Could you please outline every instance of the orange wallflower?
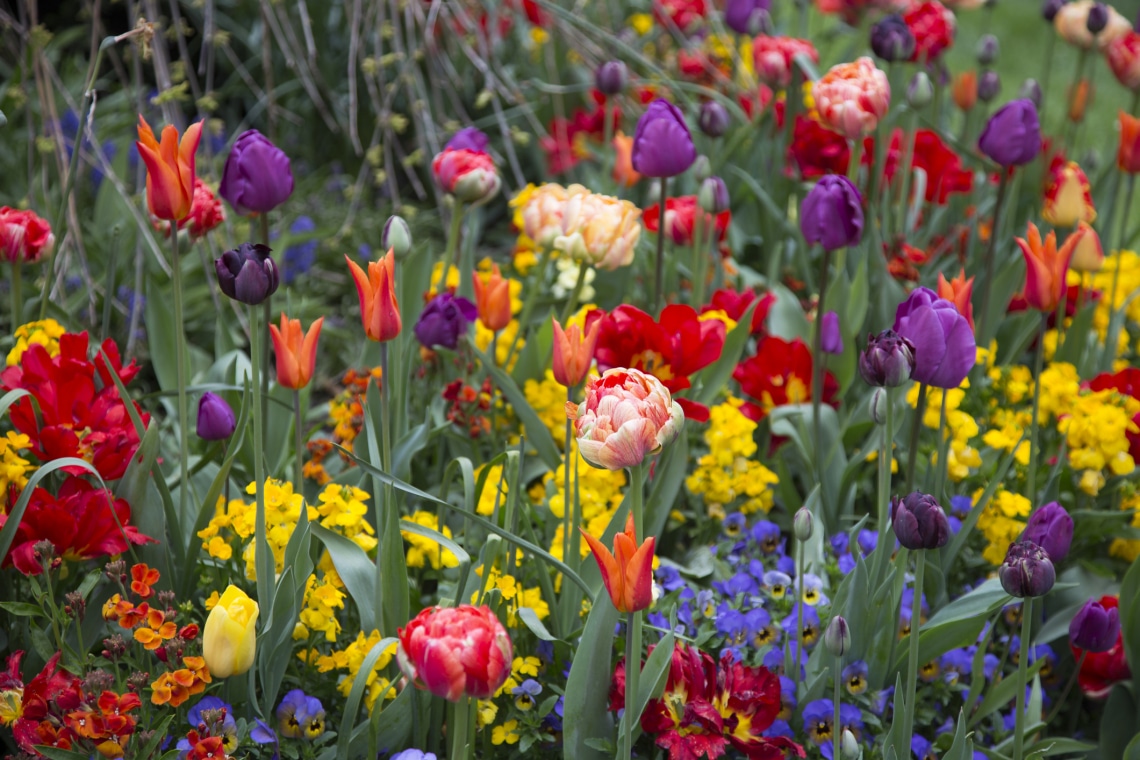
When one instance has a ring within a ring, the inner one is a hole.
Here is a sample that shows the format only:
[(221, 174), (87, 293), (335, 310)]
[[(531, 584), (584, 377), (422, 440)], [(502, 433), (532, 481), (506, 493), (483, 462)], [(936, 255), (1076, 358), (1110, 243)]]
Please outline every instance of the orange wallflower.
[(593, 553), (601, 572), (604, 584), (615, 607), (622, 613), (635, 612), (648, 608), (652, 601), (652, 569), (655, 541), (652, 536), (637, 547), (633, 514), (627, 517), (625, 531), (614, 536), (614, 550), (612, 554), (602, 543), (583, 530), (583, 534)]
[(140, 563), (132, 566), (130, 572), (132, 580), (131, 585), (131, 590), (142, 598), (149, 598), (153, 592), (151, 587), (158, 582), (160, 575), (158, 570), (150, 567), (144, 563)]
[(1056, 244), (1056, 233), (1051, 230), (1043, 241), (1037, 226), (1029, 222), (1026, 239), (1016, 238), (1027, 265), (1025, 298), (1029, 307), (1048, 313), (1053, 313), (1065, 295), (1066, 287), (1066, 275), (1074, 249), (1084, 235), (1087, 228), (1080, 227), (1068, 237), (1059, 250)]
[(315, 368), (317, 345), (323, 321), (323, 316), (314, 321), (307, 332), (302, 331), (300, 320), (288, 319), (283, 312), (280, 318), (280, 327), (270, 324), (269, 328), (273, 342), (276, 356), (278, 383), (283, 387), (298, 390), (307, 386), (311, 379)]
[(967, 279), (963, 268), (958, 276), (948, 281), (940, 271), (938, 278), (938, 296), (953, 303), (961, 315), (965, 317), (971, 329), (974, 330), (974, 325), (972, 303), (972, 290), (974, 282), (974, 276)]
[(510, 282), (501, 276), (499, 267), (496, 263), (488, 275), (481, 275), (478, 271), (472, 274), (478, 317), (486, 328), (493, 331), (501, 330), (509, 324), (511, 319), (511, 310), (509, 288)]
[(157, 141), (151, 128), (140, 114), (138, 129), (139, 139), (136, 143), (139, 153), (147, 168), (146, 188), (148, 205), (152, 214), (159, 219), (179, 222), (189, 216), (193, 205), (195, 178), (195, 153), (199, 143), (202, 123), (198, 122), (188, 127), (179, 143), (177, 128), (169, 125), (163, 129), (161, 143)]
[(354, 262), (346, 256), (356, 286), (361, 308), (362, 322), (368, 339), (382, 342), (394, 339), (401, 331), (401, 319), (394, 287), (395, 256), (390, 248), (386, 255), (379, 262), (369, 262), (367, 274)]

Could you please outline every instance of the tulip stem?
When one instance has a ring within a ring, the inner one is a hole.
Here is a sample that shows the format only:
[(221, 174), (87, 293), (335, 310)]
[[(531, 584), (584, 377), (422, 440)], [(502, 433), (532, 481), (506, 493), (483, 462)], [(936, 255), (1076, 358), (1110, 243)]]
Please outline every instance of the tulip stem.
[(623, 718), (624, 729), (622, 758), (631, 758), (633, 749), (633, 724), (640, 716), (636, 714), (641, 665), (641, 619), (639, 611), (628, 612), (626, 638), (626, 659), (625, 710)]
[(842, 657), (836, 655), (835, 660), (833, 678), (833, 722), (832, 726), (833, 754), (834, 760), (842, 760), (842, 755), (840, 750), (842, 729), (840, 712)]
[(1009, 178), (1008, 170), (1003, 169), (1001, 173), (994, 210), (989, 243), (987, 252), (985, 256), (985, 274), (982, 284), (980, 309), (977, 316), (977, 326), (976, 333), (979, 345), (988, 345), (988, 333), (982, 328), (988, 328), (992, 284), (997, 241), (1000, 236), (1000, 216), (1008, 190)]
[(660, 177), (658, 232), (656, 244), (656, 263), (654, 277), (653, 306), (652, 316), (659, 318), (664, 302), (664, 240), (667, 233), (666, 214), (667, 189), (668, 177)]
[(1029, 465), (1027, 473), (1027, 495), (1032, 505), (1036, 504), (1036, 474), (1040, 447), (1038, 441), (1038, 420), (1041, 378), (1043, 366), (1044, 352), (1044, 339), (1047, 327), (1048, 314), (1042, 313), (1041, 322), (1035, 354), (1034, 371), (1034, 386), (1030, 432), (1030, 448)]
[[(705, 214), (699, 207), (694, 215), (694, 223), (692, 241), (691, 283), (690, 302), (694, 309), (699, 309), (703, 298), (703, 289), (705, 274), (705, 269), (703, 265), (704, 237), (703, 223)], [(712, 221), (715, 228), (715, 216)]]
[(187, 519), (187, 498), (189, 486), (188, 463), (188, 430), (186, 352), (181, 274), (181, 263), (177, 225), (172, 223), (173, 232), (171, 236), (173, 253), (172, 270), (172, 280), (176, 357), (177, 393), (177, 414), (179, 429), (180, 462), (179, 519), (183, 521)]
[[(1104, 349), (1104, 357), (1101, 362), (1103, 371), (1110, 371), (1117, 352), (1117, 336), (1122, 323), (1123, 313), (1119, 315), (1122, 319), (1118, 320), (1116, 301), (1118, 293), (1119, 279), (1122, 262), (1121, 247), (1123, 246), (1129, 211), (1132, 205), (1136, 183), (1136, 174), (1130, 173), (1127, 177), (1124, 204), (1118, 229), (1115, 239), (1115, 245), (1109, 248), (1109, 253), (1116, 251), (1115, 260), (1110, 290), (1110, 298), (1108, 302), (1110, 318), (1109, 326)], [(1135, 106), (1137, 102), (1134, 98), (1133, 105)]]
[(880, 444), (878, 468), (878, 521), (876, 527), (878, 534), (874, 566), (873, 586), (877, 588), (881, 581), (881, 574), (885, 567), (886, 557), (889, 553), (887, 542), (889, 536), (887, 529), (890, 513), (891, 466), (893, 455), (893, 401), (890, 388), (884, 388), (886, 403), (885, 417)]
[(1040, 123), (1043, 127), (1046, 123), (1046, 109), (1048, 102), (1048, 97), (1050, 90), (1050, 81), (1052, 75), (1055, 43), (1058, 35), (1055, 30), (1051, 28), (1045, 46), (1045, 68), (1041, 84), (1041, 104), (1039, 109), (1040, 119)]
[[(110, 336), (110, 328), (112, 313), (113, 295), (118, 256), (110, 255), (105, 276), (101, 332), (101, 336), (104, 341)], [(121, 230), (120, 225), (115, 225), (112, 230), (112, 238), (110, 250), (116, 252), (119, 248), (119, 241)], [(18, 280), (14, 280), (14, 296), (16, 300), (16, 307), (22, 304), (19, 297)], [(18, 324), (14, 323), (13, 331)]]
[(294, 389), (293, 396), (295, 420), (295, 492), (303, 495), (304, 489), (303, 473), (302, 432), (303, 419), (300, 393), (299, 389)]
[(920, 430), (925, 411), (928, 387), (926, 383), (920, 383), (918, 397), (910, 433), (908, 457), (908, 465), (904, 495), (911, 493), (914, 483), (918, 458), (918, 446)]
[[(266, 370), (269, 366), (269, 352), (270, 340), (268, 328), (272, 321), (271, 309), (272, 291), (266, 297), (263, 303), (263, 312), (264, 324), (262, 328), (264, 332), (260, 337), (262, 354), (261, 358), (262, 368)], [(261, 378), (261, 394), (263, 435), (267, 433), (265, 427), (268, 423), (269, 415), (268, 409), (269, 397), (269, 375), (268, 371), (264, 371)], [(269, 248), (269, 222), (267, 213), (259, 214), (260, 233), (262, 244)]]
[(644, 541), (645, 536), (644, 531), (643, 507), (644, 501), (644, 488), (647, 464), (643, 462), (630, 468), (630, 484), (629, 489), (630, 512), (633, 516), (636, 536)]
[(903, 160), (900, 166), (902, 172), (899, 190), (898, 211), (898, 232), (905, 238), (907, 231), (907, 209), (912, 177), (912, 167), (919, 123), (919, 117), (918, 110), (912, 107), (908, 128), (903, 132), (904, 150)]
[(578, 267), (578, 273), (574, 287), (570, 294), (566, 303), (560, 321), (564, 325), (570, 317), (575, 311), (583, 289), (589, 269), (587, 264), (583, 262), (579, 262)]
[[(11, 278), (12, 316), (11, 333), (15, 333), (16, 329), (22, 324), (23, 303), (22, 292), (22, 263), (17, 261), (11, 261)], [(112, 256), (112, 261), (116, 258)]]
[(454, 728), (452, 740), (451, 760), (465, 760), (468, 756), (467, 750), (468, 734), (468, 724), (470, 701), (470, 697), (465, 697), (454, 705)]
[(942, 389), (941, 396), (938, 441), (938, 457), (935, 484), (933, 494), (937, 500), (941, 501), (948, 469), (949, 441), (946, 430), (947, 424), (947, 398), (950, 390)]
[(1045, 724), (1051, 724), (1065, 704), (1072, 689), (1077, 680), (1088, 653), (1088, 650), (1081, 650), (1077, 663), (1053, 709), (1045, 720)]
[(793, 680), (798, 682), (801, 678), (801, 667), (803, 648), (803, 598), (805, 565), (806, 543), (797, 537), (796, 542), (797, 553), (796, 564), (795, 595), (796, 593), (795, 607), (797, 611), (797, 647), (794, 656), (793, 669)]
[(1019, 688), (1016, 695), (1014, 747), (1013, 760), (1022, 760), (1024, 743), (1025, 697), (1032, 618), (1032, 597), (1025, 597), (1023, 601), (1020, 641), (1019, 646), (1018, 679)]
[[(564, 471), (563, 509), (564, 513), (563, 518), (563, 561), (567, 562), (570, 555), (571, 532), (574, 528), (575, 522), (571, 513), (571, 470), (573, 431), (573, 423), (568, 417), (565, 424), (565, 435), (563, 465)], [(573, 399), (573, 388), (567, 388), (567, 402), (571, 403)], [(569, 590), (568, 586), (563, 592), (564, 594)]]
[(250, 305), (249, 310), (250, 332), (250, 354), (252, 369), (252, 387), (254, 398), (251, 407), (254, 432), (254, 469), (256, 509), (255, 516), (255, 568), (258, 602), (267, 611), (264, 620), (269, 620), (268, 612), (271, 607), (271, 593), (274, 570), (274, 560), (269, 549), (266, 532), (264, 452), (264, 435), (262, 413), (262, 387), (260, 382), (261, 364), (260, 343), (262, 339), (257, 306)]
[(440, 278), (436, 288), (436, 293), (441, 294), (445, 292), (447, 287), (447, 280), (449, 269), (454, 260), (458, 274), (458, 246), (464, 209), (462, 202), (456, 200), (453, 206), (446, 249), (442, 262)]
[(823, 482), (822, 473), (825, 466), (820, 415), (823, 392), (824, 376), (824, 365), (822, 349), (822, 326), (831, 260), (831, 251), (824, 248), (820, 279), (820, 286), (815, 318), (813, 323), (812, 350), (813, 372), (811, 394), (813, 441), (817, 475), (820, 483)]
[(914, 552), (915, 558), (914, 592), (912, 601), (909, 640), (909, 649), (906, 693), (905, 720), (901, 737), (912, 737), (916, 710), (917, 690), (916, 692), (919, 654), (919, 638), (921, 619), (921, 606), (924, 580), (925, 560), (925, 550), (919, 549)]

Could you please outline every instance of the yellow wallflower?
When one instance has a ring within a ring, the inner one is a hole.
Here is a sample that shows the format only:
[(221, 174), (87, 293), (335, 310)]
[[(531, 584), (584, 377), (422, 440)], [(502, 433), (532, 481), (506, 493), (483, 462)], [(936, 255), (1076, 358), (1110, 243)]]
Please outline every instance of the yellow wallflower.
[(13, 487), (18, 491), (26, 486), (28, 477), (36, 469), (29, 461), (21, 457), (19, 452), (29, 448), (31, 444), (29, 436), (10, 431), (0, 439), (0, 509), (5, 506), (8, 493)]
[(638, 35), (643, 36), (649, 33), (653, 27), (653, 20), (651, 15), (646, 13), (638, 13), (631, 16), (628, 20), (629, 25)]
[(710, 510), (715, 506), (737, 509), (747, 514), (759, 511), (768, 512), (773, 504), (773, 488), (778, 482), (778, 477), (754, 458), (758, 448), (752, 437), (757, 425), (740, 411), (741, 399), (729, 398), (726, 402), (710, 408), (709, 426), (703, 437), (710, 451), (698, 459), (696, 469), (686, 480), (686, 485), (693, 494), (701, 496)]
[(59, 323), (52, 319), (45, 319), (24, 324), (18, 327), (13, 334), (16, 342), (14, 346), (7, 355), (6, 360), (7, 366), (14, 366), (18, 364), (25, 351), (33, 345), (40, 345), (44, 347), (52, 358), (59, 356), (59, 339), (66, 331)]
[[(458, 567), (458, 558), (449, 550), (444, 550), (435, 540), (406, 531), (402, 531), (403, 539), (410, 544), (407, 553), (407, 566), (412, 567), (425, 567), (425, 560), (433, 569), (438, 570), (442, 567)], [(409, 519), (413, 522), (441, 533), (448, 538), (453, 537), (450, 529), (445, 525), (440, 528), (437, 516), (429, 512), (417, 511)]]
[[(1119, 558), (1131, 563), (1135, 561), (1140, 554), (1140, 540), (1124, 539), (1113, 539), (1109, 549), (1111, 556)], [(1131, 527), (1140, 528), (1140, 491), (1136, 491), (1123, 497), (1120, 501), (1120, 510), (1132, 513)]]
[[(983, 552), (983, 557), (994, 566), (1000, 565), (1004, 560), (1009, 544), (1017, 540), (1024, 529), (1032, 506), (1028, 498), (1000, 488), (979, 515), (977, 527), (987, 539), (988, 545)], [(973, 495), (972, 500), (976, 503), (981, 494), (980, 490)]]

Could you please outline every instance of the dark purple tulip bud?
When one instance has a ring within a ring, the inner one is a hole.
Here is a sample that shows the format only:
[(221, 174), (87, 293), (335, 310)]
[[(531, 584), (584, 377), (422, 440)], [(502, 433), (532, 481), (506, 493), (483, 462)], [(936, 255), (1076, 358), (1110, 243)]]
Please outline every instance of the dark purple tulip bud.
[(917, 71), (908, 85), (906, 94), (908, 104), (916, 108), (922, 108), (929, 104), (933, 98), (934, 93), (933, 89), (933, 85), (928, 74), (923, 71)]
[(930, 289), (921, 287), (914, 290), (897, 309), (893, 330), (907, 339), (914, 348), (914, 368), (911, 377), (921, 383), (944, 389), (958, 388), (976, 362), (976, 340), (970, 324), (950, 301), (940, 298)]
[(877, 387), (897, 387), (909, 380), (915, 366), (914, 346), (907, 338), (898, 335), (894, 330), (888, 329), (875, 336), (868, 336), (868, 343), (860, 355), (858, 365), (860, 374), (868, 384)]
[(224, 440), (232, 435), (236, 427), (236, 420), (234, 410), (219, 396), (210, 392), (205, 392), (200, 400), (198, 409), (197, 426), (197, 435), (204, 440), (213, 441)]
[(1046, 551), (1054, 565), (1063, 561), (1069, 552), (1074, 530), (1074, 521), (1064, 508), (1056, 502), (1051, 502), (1040, 507), (1032, 513), (1021, 538), (1033, 542)]
[(1052, 24), (1056, 16), (1060, 10), (1065, 4), (1066, 0), (1045, 0), (1042, 4), (1041, 11), (1043, 17), (1046, 22)]
[(1034, 104), (1035, 108), (1039, 108), (1042, 100), (1042, 90), (1036, 79), (1030, 78), (1025, 80), (1019, 91), (1019, 97), (1030, 101)]
[(710, 137), (717, 138), (723, 135), (727, 130), (729, 123), (729, 115), (726, 109), (719, 101), (710, 100), (702, 103), (698, 117), (698, 126), (703, 133)]
[(872, 49), (877, 56), (885, 61), (892, 62), (909, 60), (914, 53), (916, 45), (916, 40), (910, 28), (899, 14), (891, 14), (884, 17), (872, 26), (870, 40)]
[(294, 188), (294, 181), (288, 156), (257, 130), (248, 130), (238, 137), (225, 163), (219, 193), (235, 210), (239, 215), (264, 214), (276, 208), (291, 196)]
[(225, 295), (248, 305), (256, 305), (261, 303), (276, 291), (279, 285), (279, 275), (277, 267), (271, 256), (271, 249), (263, 244), (244, 243), (237, 249), (227, 251), (214, 261), (220, 288)]
[(843, 657), (850, 648), (851, 642), (851, 633), (845, 618), (839, 615), (833, 615), (824, 633), (823, 642), (829, 654), (835, 657)]
[(1107, 26), (1108, 20), (1108, 11), (1104, 3), (1098, 1), (1090, 8), (1087, 16), (1086, 25), (1089, 32), (1094, 35), (1098, 34)]
[(616, 95), (624, 90), (628, 81), (628, 71), (625, 63), (621, 61), (608, 61), (599, 66), (595, 73), (595, 85), (599, 91), (608, 96)]
[(723, 179), (717, 176), (707, 177), (702, 183), (698, 195), (698, 204), (703, 211), (710, 214), (719, 214), (729, 209), (730, 200), (728, 191)]
[(980, 101), (988, 103), (997, 97), (1000, 92), (1001, 85), (998, 73), (994, 70), (988, 70), (983, 72), (978, 81), (977, 88), (977, 96)]
[(444, 149), (463, 150), (468, 150), (476, 152), (486, 152), (489, 145), (489, 139), (485, 133), (478, 129), (473, 127), (466, 127), (457, 131), (446, 144)]
[(839, 326), (839, 321), (837, 313), (833, 311), (828, 311), (822, 316), (821, 333), (821, 348), (823, 352), (834, 355), (838, 355), (843, 353), (844, 347), (843, 339)]
[(465, 298), (456, 296), (448, 291), (438, 295), (428, 303), (414, 327), (414, 333), (421, 344), (427, 348), (442, 347), (453, 350), (457, 347), (460, 336), (467, 332), (468, 325), (477, 318), (477, 310), (475, 305)]
[(986, 156), (1006, 168), (1026, 164), (1036, 158), (1041, 148), (1040, 126), (1036, 107), (1030, 99), (1018, 99), (1010, 102), (994, 113), (987, 123), (978, 141), (978, 147)]
[(401, 216), (392, 215), (386, 222), (381, 235), (381, 248), (385, 251), (392, 249), (397, 259), (402, 259), (410, 252), (412, 245), (412, 237), (407, 223)]
[(916, 491), (902, 499), (895, 497), (891, 504), (891, 517), (893, 529), (899, 542), (903, 547), (911, 550), (940, 548), (948, 542), (951, 534), (950, 527), (944, 511), (936, 499), (930, 495)]
[(1086, 651), (1095, 653), (1108, 651), (1115, 645), (1120, 632), (1119, 613), (1117, 607), (1105, 608), (1098, 600), (1090, 599), (1078, 612), (1071, 621), (1069, 631), (1070, 641), (1073, 646)]
[(1022, 540), (1009, 546), (1005, 560), (998, 571), (999, 579), (1004, 590), (1012, 596), (1019, 598), (1030, 598), (1043, 596), (1053, 587), (1056, 578), (1055, 569), (1046, 551), (1032, 541)]
[(728, 0), (725, 10), (724, 20), (728, 27), (739, 34), (746, 35), (754, 35), (760, 33), (754, 29), (759, 22), (757, 18), (758, 14), (762, 12), (767, 13), (771, 4), (771, 0)]
[(976, 47), (976, 59), (981, 66), (986, 67), (991, 66), (997, 59), (1000, 50), (1000, 46), (997, 37), (992, 34), (986, 34), (981, 37)]
[(647, 177), (660, 178), (677, 176), (687, 170), (697, 158), (691, 135), (680, 110), (666, 99), (657, 99), (651, 103), (638, 122), (634, 137), (631, 160), (634, 170)]
[(864, 223), (861, 195), (856, 187), (845, 175), (824, 175), (804, 198), (800, 210), (800, 227), (805, 240), (810, 244), (818, 244), (829, 251), (858, 244), (861, 240)]

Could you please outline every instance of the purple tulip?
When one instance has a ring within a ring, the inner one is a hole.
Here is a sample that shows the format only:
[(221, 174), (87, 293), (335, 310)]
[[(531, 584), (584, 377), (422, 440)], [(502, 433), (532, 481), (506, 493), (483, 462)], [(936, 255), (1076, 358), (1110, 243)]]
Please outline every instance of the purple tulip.
[(728, 0), (724, 14), (725, 24), (731, 29), (739, 34), (746, 35), (758, 34), (752, 19), (761, 11), (769, 11), (771, 4), (771, 0)]
[(457, 347), (460, 336), (466, 333), (469, 324), (477, 318), (477, 310), (475, 305), (465, 298), (456, 296), (448, 291), (438, 295), (428, 303), (414, 327), (414, 333), (421, 344), (427, 348), (443, 347), (452, 350)]
[(978, 81), (977, 88), (977, 98), (983, 102), (987, 103), (995, 99), (1000, 92), (1001, 86), (1000, 76), (997, 71), (991, 70), (987, 70), (981, 76)]
[(289, 198), (295, 186), (288, 156), (257, 130), (247, 130), (236, 140), (225, 163), (219, 193), (236, 211), (239, 215), (264, 214), (276, 208)]
[(716, 138), (722, 136), (728, 128), (730, 118), (726, 109), (719, 101), (709, 100), (702, 103), (698, 116), (698, 126), (703, 133), (710, 137)]
[(915, 364), (911, 377), (921, 383), (944, 389), (958, 388), (976, 362), (976, 347), (975, 336), (968, 322), (950, 301), (940, 298), (928, 288), (919, 287), (897, 308), (893, 330), (913, 345)]
[(1070, 624), (1069, 633), (1071, 644), (1076, 647), (1093, 653), (1109, 651), (1115, 644), (1121, 631), (1118, 608), (1105, 608), (1098, 600), (1090, 599), (1073, 618)]
[(661, 178), (677, 176), (687, 170), (696, 161), (696, 152), (691, 135), (680, 110), (666, 99), (657, 99), (651, 103), (638, 122), (634, 137), (631, 160), (634, 170), (647, 177)]
[(1089, 10), (1086, 21), (1086, 28), (1091, 34), (1096, 35), (1100, 33), (1107, 25), (1109, 16), (1107, 8), (1103, 2), (1096, 2)]
[(800, 227), (805, 240), (810, 244), (818, 244), (830, 251), (859, 244), (861, 240), (864, 223), (861, 195), (856, 187), (847, 177), (839, 175), (826, 175), (821, 178), (804, 198), (800, 210)]
[(833, 311), (828, 311), (822, 316), (821, 333), (821, 345), (822, 351), (829, 354), (838, 355), (843, 353), (844, 347), (843, 339), (839, 327), (839, 321), (837, 313)]
[(1031, 541), (1046, 551), (1054, 564), (1059, 564), (1068, 555), (1074, 531), (1074, 521), (1064, 508), (1056, 502), (1051, 502), (1040, 507), (1032, 513), (1022, 535), (1022, 539)]
[(279, 285), (279, 273), (271, 254), (271, 249), (263, 244), (244, 243), (237, 249), (227, 251), (215, 261), (216, 272), (220, 288), (226, 296), (249, 305), (258, 305), (275, 292)]
[(978, 141), (978, 147), (983, 153), (997, 163), (1007, 168), (1026, 164), (1035, 159), (1041, 150), (1040, 126), (1036, 107), (1031, 100), (1023, 98), (1011, 101), (993, 114), (987, 123)]
[(610, 96), (620, 93), (625, 87), (628, 81), (628, 70), (623, 61), (608, 61), (599, 66), (595, 73), (595, 85), (598, 90), (605, 95)]
[(904, 61), (909, 60), (915, 51), (916, 41), (914, 34), (900, 15), (896, 13), (885, 16), (872, 26), (870, 40), (872, 49), (879, 58), (889, 62)]
[(1019, 598), (1030, 598), (1042, 596), (1052, 588), (1055, 582), (1055, 569), (1047, 553), (1035, 543), (1024, 539), (1010, 545), (1005, 559), (998, 571), (999, 579), (1004, 590), (1012, 596)]
[(486, 152), (489, 145), (489, 139), (486, 134), (474, 127), (465, 127), (456, 132), (447, 143), (444, 149), (469, 150), (476, 152)]
[(210, 392), (205, 392), (199, 402), (197, 422), (197, 435), (204, 440), (214, 441), (226, 439), (232, 435), (236, 427), (236, 419), (233, 409), (219, 396)]
[(941, 506), (933, 496), (916, 491), (902, 499), (895, 497), (890, 504), (892, 527), (901, 546), (911, 550), (940, 548), (950, 540), (950, 530), (948, 520)]
[(1044, 0), (1042, 4), (1041, 11), (1042, 16), (1046, 22), (1052, 24), (1057, 14), (1064, 5), (1067, 0)]
[(860, 374), (868, 384), (877, 387), (897, 387), (909, 380), (915, 367), (914, 346), (909, 340), (888, 329), (875, 336), (868, 336), (867, 346), (860, 355), (858, 365)]

